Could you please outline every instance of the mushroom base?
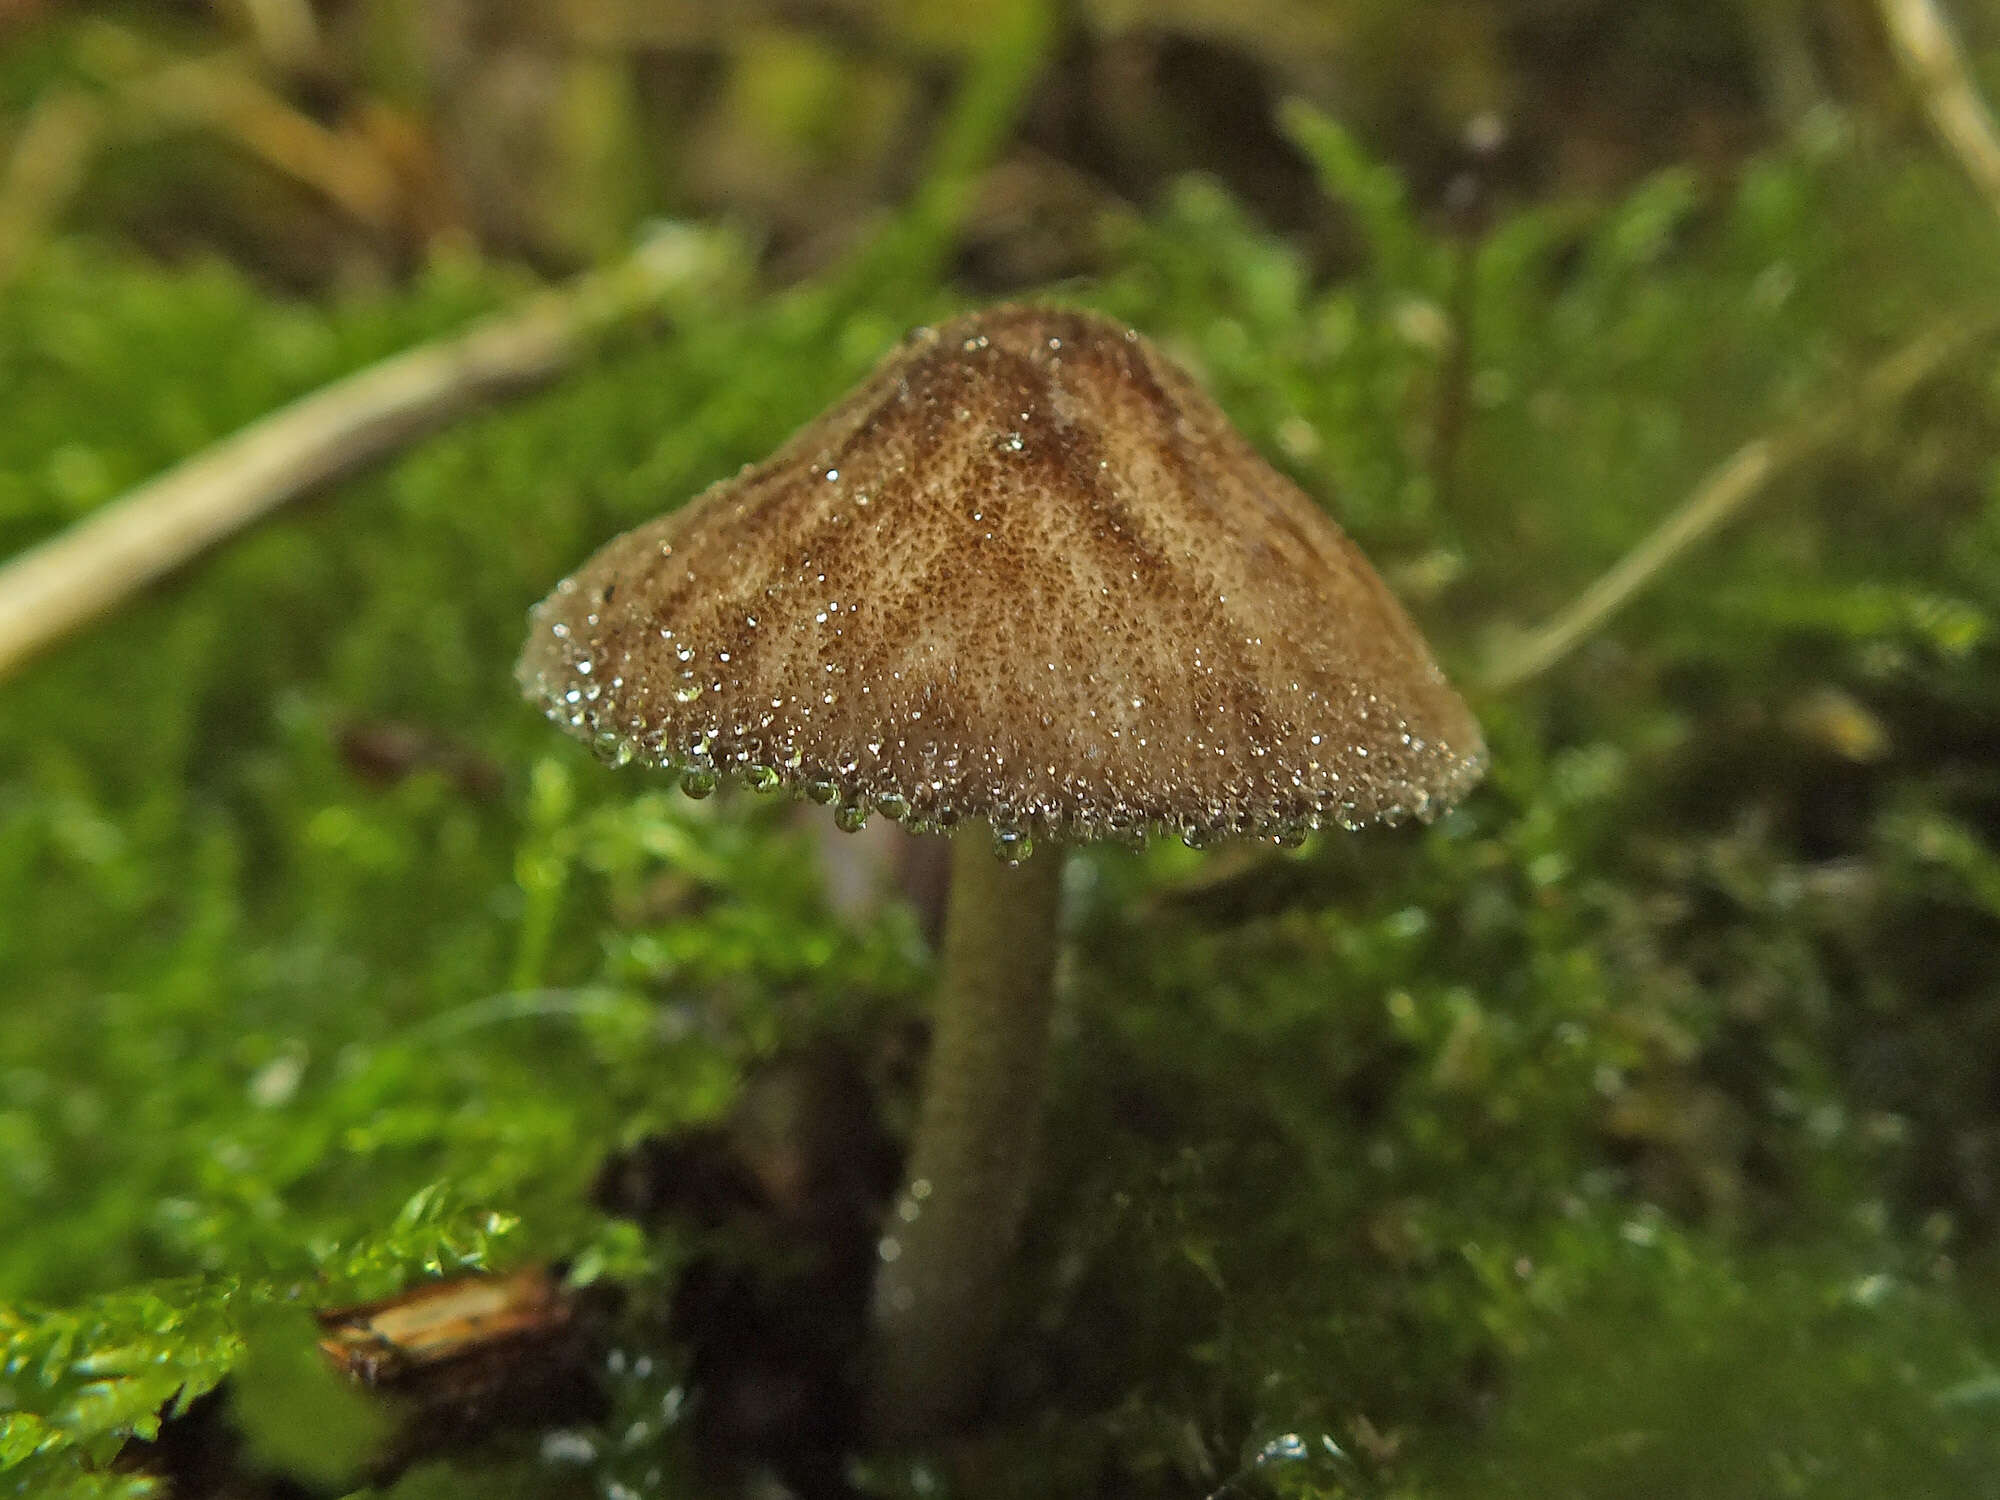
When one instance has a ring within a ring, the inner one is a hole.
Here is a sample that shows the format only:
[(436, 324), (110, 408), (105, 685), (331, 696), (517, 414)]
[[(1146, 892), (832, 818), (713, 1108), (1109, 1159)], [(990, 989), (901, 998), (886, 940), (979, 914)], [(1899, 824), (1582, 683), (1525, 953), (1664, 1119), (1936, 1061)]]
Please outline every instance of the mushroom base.
[(994, 857), (986, 828), (974, 826), (956, 834), (941, 978), (922, 1101), (905, 1181), (884, 1229), (873, 1311), (876, 1351), (872, 1406), (876, 1435), (890, 1440), (932, 1437), (969, 1415), (980, 1393), (1002, 1300), (999, 1294), (1017, 1237), (1030, 1186), (1048, 1056), (1063, 861), (1059, 849), (1015, 866)]

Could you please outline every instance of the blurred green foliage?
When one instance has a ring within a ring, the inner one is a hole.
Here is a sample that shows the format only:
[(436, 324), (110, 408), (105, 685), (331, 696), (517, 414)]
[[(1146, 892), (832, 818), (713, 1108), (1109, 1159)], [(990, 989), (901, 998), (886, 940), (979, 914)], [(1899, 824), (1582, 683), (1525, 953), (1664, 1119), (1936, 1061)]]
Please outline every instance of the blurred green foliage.
[[(1095, 852), (1078, 861), (1069, 997), (1044, 1177), (1000, 1381), (1005, 1422), (940, 1474), (883, 1460), (867, 1482), (882, 1493), (1149, 1496), (1987, 1494), (2000, 1470), (1994, 1365), (2000, 830), (2000, 375), (1989, 347), (1773, 494), (1546, 679), (1478, 704), (1496, 753), (1489, 787), (1433, 829), (1323, 838), (1292, 859)], [(694, 803), (595, 765), (517, 703), (509, 673), (526, 606), (601, 539), (760, 455), (856, 377), (906, 327), (952, 307), (942, 252), (1011, 84), (996, 71), (908, 214), (827, 274), (785, 293), (736, 277), (545, 394), (479, 417), (233, 543), (0, 691), (0, 1494), (140, 1496), (150, 1483), (109, 1460), (240, 1367), (284, 1310), (356, 1300), (467, 1269), (562, 1258), (576, 1277), (663, 1284), (688, 1251), (591, 1208), (589, 1183), (613, 1148), (725, 1113), (753, 1065), (812, 1035), (877, 1036), (920, 1010), (930, 956), (907, 911), (828, 904), (809, 819), (743, 798)], [(1284, 122), (1367, 246), (1361, 273), (1328, 283), (1209, 178), (1185, 178), (1149, 216), (1107, 222), (1106, 276), (1058, 289), (1129, 318), (1200, 370), (1246, 432), (1335, 511), (1408, 598), (1474, 697), (1486, 647), (1584, 586), (1736, 444), (1825, 403), (1908, 334), (2000, 300), (2000, 231), (1945, 165), (1833, 113), (1726, 181), (1670, 170), (1612, 204), (1556, 200), (1450, 235), (1424, 223), (1393, 174), (1326, 117), (1299, 107)], [(22, 546), (285, 398), (507, 299), (515, 275), (446, 255), (406, 288), (289, 304), (211, 263), (166, 270), (74, 237), (49, 244), (0, 299), (0, 549)], [(407, 1497), (693, 1487), (679, 1427), (657, 1418), (676, 1352), (621, 1368), (588, 1464), (504, 1450), (482, 1465), (425, 1464), (395, 1486)], [(270, 1461), (297, 1464), (300, 1417), (282, 1398), (260, 1419)]]

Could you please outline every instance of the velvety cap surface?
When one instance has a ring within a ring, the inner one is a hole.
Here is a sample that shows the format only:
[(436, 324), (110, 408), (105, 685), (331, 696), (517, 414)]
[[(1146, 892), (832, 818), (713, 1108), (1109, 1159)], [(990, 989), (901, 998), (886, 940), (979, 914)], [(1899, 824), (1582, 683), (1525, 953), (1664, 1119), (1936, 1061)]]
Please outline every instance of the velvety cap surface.
[(1479, 777), (1481, 734), (1403, 610), (1338, 526), (1258, 456), (1193, 380), (1139, 335), (1089, 311), (1008, 305), (912, 335), (855, 391), (763, 461), (671, 513), (612, 540), (536, 609), (518, 674), (529, 696), (607, 755), (675, 765), (695, 792), (724, 774), (842, 802), (850, 822), (872, 808), (930, 826), (984, 818), (1001, 831), (1079, 841), (1163, 826), (1180, 835), (1273, 834), (1441, 810)]

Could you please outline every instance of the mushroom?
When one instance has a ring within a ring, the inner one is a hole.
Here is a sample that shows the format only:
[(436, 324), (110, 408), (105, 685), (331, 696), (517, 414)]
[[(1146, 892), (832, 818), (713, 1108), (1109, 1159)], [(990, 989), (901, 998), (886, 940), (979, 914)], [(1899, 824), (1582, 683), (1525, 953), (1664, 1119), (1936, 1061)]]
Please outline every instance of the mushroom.
[(905, 1182), (880, 1243), (872, 1394), (879, 1432), (900, 1438), (933, 1435), (968, 1414), (980, 1386), (1003, 1279), (1026, 1203), (1048, 1041), (1060, 898), (1060, 858), (1028, 858), (1036, 847), (1171, 834), (1191, 844), (1237, 835), (1295, 844), (1316, 827), (1438, 814), (1478, 780), (1485, 756), (1478, 726), (1383, 583), (1325, 512), (1260, 458), (1195, 381), (1137, 333), (1083, 309), (1005, 305), (913, 333), (863, 384), (762, 462), (607, 544), (536, 608), (518, 676), (528, 695), (608, 758), (676, 768), (689, 795), (706, 796), (721, 776), (835, 805), (839, 826), (857, 829), (872, 812), (956, 838), (932, 1046)]

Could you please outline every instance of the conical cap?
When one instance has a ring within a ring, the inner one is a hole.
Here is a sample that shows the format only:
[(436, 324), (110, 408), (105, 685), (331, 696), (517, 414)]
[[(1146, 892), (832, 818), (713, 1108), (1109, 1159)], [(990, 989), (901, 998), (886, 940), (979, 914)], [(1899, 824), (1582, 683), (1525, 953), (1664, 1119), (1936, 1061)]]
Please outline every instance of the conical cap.
[(1194, 381), (1139, 335), (1087, 311), (1008, 305), (910, 336), (861, 386), (764, 461), (607, 544), (536, 609), (518, 674), (530, 698), (609, 755), (680, 766), (692, 791), (720, 773), (844, 802), (851, 820), (873, 806), (933, 827), (978, 818), (1004, 832), (1077, 841), (1164, 826), (1195, 841), (1222, 834), (1292, 835), (1322, 824), (1437, 812), (1478, 779), (1484, 758), (1480, 730), (1404, 612), (1346, 535), (1296, 487), (1262, 460)]

